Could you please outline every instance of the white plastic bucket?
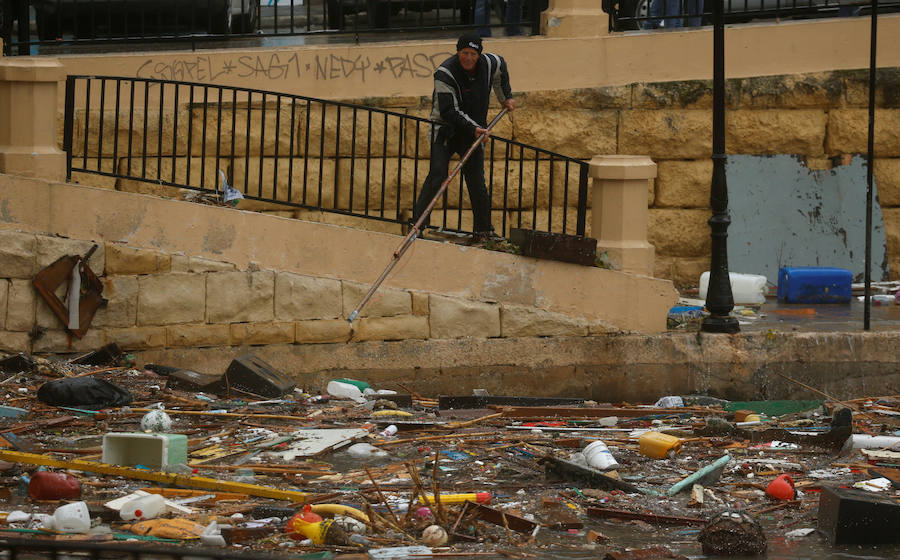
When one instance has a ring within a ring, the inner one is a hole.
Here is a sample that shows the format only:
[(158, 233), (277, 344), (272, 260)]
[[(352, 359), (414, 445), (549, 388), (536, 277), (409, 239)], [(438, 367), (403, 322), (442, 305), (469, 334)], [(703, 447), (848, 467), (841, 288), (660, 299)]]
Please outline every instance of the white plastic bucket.
[(85, 533), (91, 529), (91, 520), (87, 505), (84, 501), (80, 501), (61, 506), (54, 511), (53, 518), (53, 525), (55, 530), (64, 533)]
[[(765, 297), (767, 289), (767, 277), (760, 275), (746, 274), (730, 272), (729, 275), (734, 303), (740, 305), (760, 305), (765, 303), (766, 299)], [(699, 290), (699, 298), (705, 301), (707, 294), (710, 272), (706, 271), (701, 274)]]
[(588, 465), (599, 470), (608, 470), (617, 468), (619, 465), (603, 441), (595, 441), (585, 447), (582, 453)]

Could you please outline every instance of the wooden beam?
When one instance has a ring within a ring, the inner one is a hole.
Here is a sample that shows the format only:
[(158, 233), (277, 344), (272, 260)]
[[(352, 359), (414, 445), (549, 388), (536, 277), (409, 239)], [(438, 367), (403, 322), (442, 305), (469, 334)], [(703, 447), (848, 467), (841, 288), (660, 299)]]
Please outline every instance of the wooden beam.
[(145, 470), (76, 459), (72, 460), (60, 460), (44, 455), (14, 451), (0, 450), (0, 459), (11, 462), (31, 464), (103, 474), (156, 482), (157, 483), (227, 492), (241, 493), (253, 496), (298, 502), (306, 501), (311, 495), (304, 492), (287, 491), (269, 487), (221, 480), (203, 477)]

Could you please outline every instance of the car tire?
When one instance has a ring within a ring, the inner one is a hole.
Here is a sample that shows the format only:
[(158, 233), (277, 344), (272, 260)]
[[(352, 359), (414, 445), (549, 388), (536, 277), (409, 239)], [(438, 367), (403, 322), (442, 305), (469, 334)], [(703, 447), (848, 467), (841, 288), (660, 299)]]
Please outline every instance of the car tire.
[[(645, 18), (649, 17), (650, 0), (620, 0), (620, 9), (618, 13), (621, 17), (632, 18)], [(617, 31), (636, 30), (640, 29), (641, 21), (634, 19), (630, 19), (620, 25), (617, 24)]]
[(343, 29), (345, 25), (345, 19), (341, 0), (327, 0), (327, 27), (330, 29)]
[[(260, 0), (243, 0), (243, 8), (247, 10), (237, 14), (232, 7), (231, 26), (231, 32), (238, 34), (246, 34), (255, 32), (259, 11)], [(236, 6), (241, 10), (241, 0), (233, 0)]]
[(208, 30), (210, 34), (219, 35), (231, 34), (232, 22), (232, 8), (230, 0), (225, 0), (220, 10), (216, 11), (211, 14), (209, 23), (210, 29)]

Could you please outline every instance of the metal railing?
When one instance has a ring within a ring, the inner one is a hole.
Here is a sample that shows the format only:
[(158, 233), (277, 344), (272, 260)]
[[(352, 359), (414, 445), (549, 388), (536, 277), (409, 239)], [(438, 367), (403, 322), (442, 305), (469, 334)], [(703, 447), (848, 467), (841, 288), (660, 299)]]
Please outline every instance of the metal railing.
[[(97, 76), (68, 76), (65, 95), (64, 148), (69, 157), (68, 173), (87, 173), (117, 178), (118, 189), (181, 196), (180, 188), (218, 196), (223, 191), (222, 176), (245, 197), (240, 208), (267, 210), (303, 209), (395, 223), (406, 221), (429, 169), (430, 120), (382, 109), (260, 90), (188, 82)], [(494, 226), (505, 236), (512, 227), (584, 236), (588, 193), (588, 163), (494, 135), (485, 146), (485, 182), (491, 199)], [(470, 204), (461, 178), (454, 181), (432, 214), (431, 225), (450, 231), (471, 232)]]
[(145, 48), (164, 43), (188, 43), (191, 48), (204, 43), (219, 47), (223, 41), (239, 40), (264, 44), (272, 39), (299, 36), (341, 34), (366, 34), (484, 28), (483, 33), (503, 29), (506, 34), (539, 34), (539, 13), (547, 6), (547, 0), (0, 0), (0, 32), (6, 55), (51, 54), (62, 52), (88, 52), (93, 45), (140, 43)]
[[(609, 31), (623, 31), (641, 29), (667, 29), (711, 25), (713, 0), (603, 0), (603, 10), (610, 14)], [(724, 21), (732, 23), (747, 22), (758, 19), (771, 19), (852, 16), (868, 13), (871, 3), (867, 1), (851, 0), (724, 0)], [(900, 11), (900, 0), (879, 1), (880, 11)]]

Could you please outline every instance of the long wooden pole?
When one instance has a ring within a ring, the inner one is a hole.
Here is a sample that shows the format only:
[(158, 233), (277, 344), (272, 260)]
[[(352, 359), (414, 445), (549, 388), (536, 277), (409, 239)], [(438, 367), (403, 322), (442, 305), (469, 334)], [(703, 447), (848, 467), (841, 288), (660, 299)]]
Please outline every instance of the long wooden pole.
[(509, 111), (504, 107), (500, 112), (488, 125), (483, 134), (479, 135), (447, 177), (442, 183), (439, 190), (392, 255), (392, 259), (362, 300), (347, 318), (348, 323), (352, 323), (380, 286), (386, 279), (394, 267), (409, 247), (419, 235), (422, 225), (454, 177), (458, 174), (462, 167), (483, 140), (484, 134), (488, 133), (499, 120)]

